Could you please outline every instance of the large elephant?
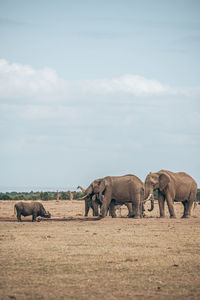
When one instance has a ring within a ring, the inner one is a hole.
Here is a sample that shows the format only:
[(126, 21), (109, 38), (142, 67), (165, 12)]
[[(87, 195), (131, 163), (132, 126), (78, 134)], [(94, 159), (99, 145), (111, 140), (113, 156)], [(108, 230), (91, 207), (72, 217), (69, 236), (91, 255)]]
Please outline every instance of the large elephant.
[[(86, 190), (85, 189), (86, 194), (83, 198), (85, 199), (85, 207), (87, 212), (86, 216), (88, 213), (90, 206), (93, 210), (93, 215), (95, 215), (96, 216), (100, 214), (98, 213), (99, 209), (98, 208), (102, 206), (102, 202), (100, 199), (100, 193), (99, 195), (100, 189), (100, 185), (104, 178), (100, 178), (93, 181)], [(109, 215), (111, 215), (114, 219), (116, 216), (116, 207), (120, 204), (122, 204), (121, 202), (119, 203), (114, 199), (113, 198), (109, 206)], [(128, 210), (128, 217), (132, 217), (133, 215), (133, 210), (132, 203), (130, 203), (126, 202), (126, 203), (122, 203), (124, 204), (127, 206)]]
[(196, 198), (197, 188), (197, 184), (193, 178), (189, 175), (183, 172), (174, 173), (170, 171), (164, 170), (160, 170), (159, 172), (153, 173), (148, 174), (145, 180), (145, 199), (150, 199), (153, 195), (153, 190), (158, 190), (158, 200), (160, 213), (160, 217), (165, 217), (165, 213), (164, 204), (166, 199), (171, 219), (172, 218), (176, 218), (173, 202), (182, 202), (184, 207), (184, 212), (182, 217), (187, 218), (191, 216), (191, 211), (193, 202)]
[(125, 175), (123, 176), (108, 176), (101, 179), (98, 190), (99, 194), (99, 198), (102, 204), (101, 207), (101, 211), (100, 216), (104, 218), (107, 214), (109, 206), (112, 212), (113, 211), (114, 205), (130, 203), (132, 208), (131, 217), (138, 218), (143, 217), (143, 202), (144, 190), (143, 183), (137, 176), (133, 175)]

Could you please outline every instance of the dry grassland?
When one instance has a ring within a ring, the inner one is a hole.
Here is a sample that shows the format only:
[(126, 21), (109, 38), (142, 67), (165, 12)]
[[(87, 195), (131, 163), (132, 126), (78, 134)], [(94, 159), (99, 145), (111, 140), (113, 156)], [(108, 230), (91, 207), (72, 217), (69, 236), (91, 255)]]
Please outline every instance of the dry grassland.
[(157, 204), (154, 211), (147, 214), (146, 218), (139, 220), (129, 219), (125, 217), (127, 213), (126, 207), (122, 208), (124, 217), (113, 219), (109, 217), (99, 220), (94, 217), (83, 218), (84, 210), (84, 201), (53, 201), (43, 202), (45, 208), (52, 213), (52, 220), (42, 220), (33, 224), (30, 217), (22, 218), (24, 222), (18, 223), (13, 211), (14, 201), (0, 201), (0, 236), (1, 250), (0, 261), (0, 299), (200, 299), (200, 205), (197, 206), (191, 219), (179, 219), (184, 209), (180, 203), (175, 204), (177, 219), (159, 219)]

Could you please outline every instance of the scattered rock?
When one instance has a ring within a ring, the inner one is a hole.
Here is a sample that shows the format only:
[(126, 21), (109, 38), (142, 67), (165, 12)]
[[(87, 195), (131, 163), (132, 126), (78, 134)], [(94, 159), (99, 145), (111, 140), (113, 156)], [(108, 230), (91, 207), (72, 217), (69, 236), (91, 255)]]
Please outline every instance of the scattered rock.
[(172, 265), (175, 267), (176, 267), (180, 266), (177, 264)]

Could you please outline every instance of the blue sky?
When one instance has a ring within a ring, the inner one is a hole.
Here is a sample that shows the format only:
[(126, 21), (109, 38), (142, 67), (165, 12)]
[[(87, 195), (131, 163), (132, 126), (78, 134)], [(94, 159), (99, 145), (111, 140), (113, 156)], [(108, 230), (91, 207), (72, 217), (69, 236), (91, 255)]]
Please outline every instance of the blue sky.
[(109, 175), (122, 175), (131, 172), (144, 180), (148, 172), (153, 172), (164, 168), (174, 171), (185, 171), (195, 178), (199, 186), (200, 109), (200, 1), (144, 1), (125, 0), (105, 1), (22, 1), (0, 0), (0, 157), (1, 171), (0, 190), (76, 189), (77, 185), (87, 186), (93, 179)]

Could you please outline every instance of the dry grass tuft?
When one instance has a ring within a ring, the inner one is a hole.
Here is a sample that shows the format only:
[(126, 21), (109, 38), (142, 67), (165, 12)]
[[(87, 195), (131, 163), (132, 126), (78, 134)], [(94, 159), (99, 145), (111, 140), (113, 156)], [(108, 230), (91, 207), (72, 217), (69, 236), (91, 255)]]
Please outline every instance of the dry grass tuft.
[(122, 218), (113, 219), (109, 217), (99, 220), (91, 216), (87, 218), (83, 217), (84, 209), (84, 203), (80, 201), (55, 201), (43, 202), (44, 207), (52, 213), (52, 220), (41, 220), (35, 223), (30, 222), (31, 218), (24, 218), (25, 222), (17, 223), (13, 210), (14, 202), (6, 201), (0, 201), (0, 239), (1, 247), (0, 266), (0, 299), (139, 299), (200, 299), (200, 205), (196, 208), (191, 219), (180, 219), (183, 209), (182, 204), (175, 204), (178, 219), (158, 219), (158, 207), (151, 214), (147, 212), (147, 217), (140, 220), (129, 219), (125, 217), (128, 212), (124, 206)]

